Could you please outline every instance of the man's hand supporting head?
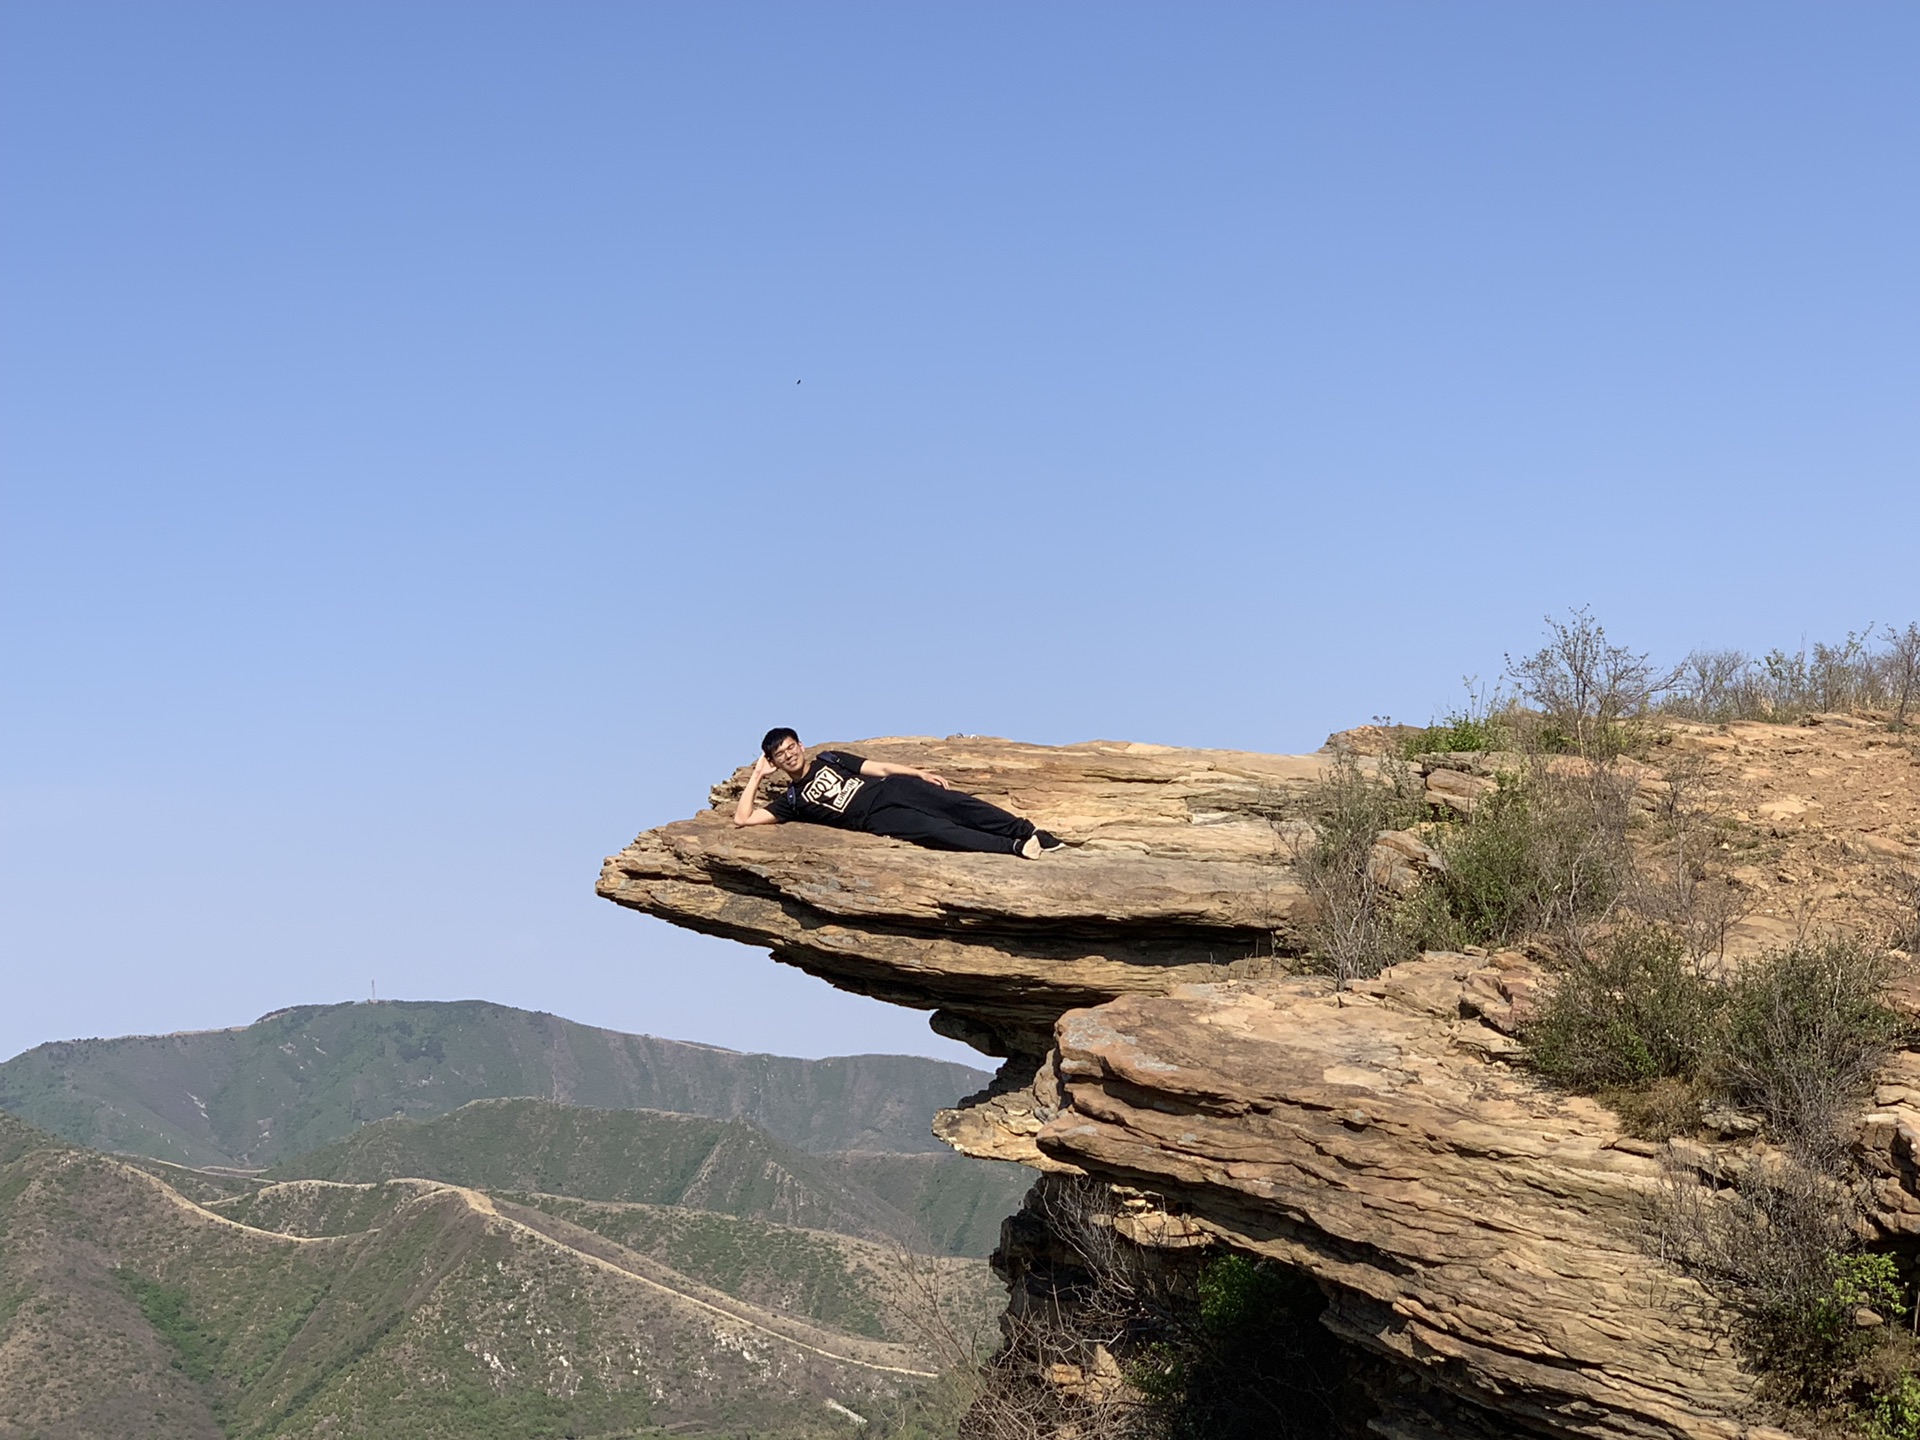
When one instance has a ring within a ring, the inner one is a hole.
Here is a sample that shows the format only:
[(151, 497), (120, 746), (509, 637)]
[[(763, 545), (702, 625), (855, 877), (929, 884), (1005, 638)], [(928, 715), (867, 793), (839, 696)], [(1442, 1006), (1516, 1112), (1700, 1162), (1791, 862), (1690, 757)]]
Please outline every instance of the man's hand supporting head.
[(756, 758), (749, 777), (738, 799), (733, 819), (736, 826), (766, 825), (778, 823), (778, 818), (770, 811), (758, 804), (760, 786), (765, 777), (777, 767), (763, 754)]
[[(779, 817), (757, 803), (761, 784), (767, 775), (777, 770), (796, 783), (802, 779), (807, 769), (806, 753), (795, 732), (784, 727), (769, 731), (736, 806), (733, 819), (736, 827), (779, 823)], [(858, 772), (861, 777), (876, 780), (894, 776), (914, 777), (941, 789), (951, 789), (949, 782), (937, 773), (905, 765), (864, 760)]]

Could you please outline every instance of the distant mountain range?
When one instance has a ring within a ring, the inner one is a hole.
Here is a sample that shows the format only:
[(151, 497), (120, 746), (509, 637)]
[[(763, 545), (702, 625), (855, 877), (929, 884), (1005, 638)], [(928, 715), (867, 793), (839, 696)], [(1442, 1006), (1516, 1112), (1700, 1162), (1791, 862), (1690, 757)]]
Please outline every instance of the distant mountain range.
[[(521, 1440), (536, 1436), (804, 1439), (845, 1432), (859, 1414), (873, 1436), (921, 1433), (891, 1422), (912, 1411), (937, 1359), (915, 1343), (929, 1302), (960, 1330), (985, 1330), (1000, 1294), (979, 1261), (907, 1257), (898, 1246), (687, 1207), (480, 1189), (423, 1178), (350, 1185), (310, 1178), (277, 1182), (114, 1157), (79, 1148), (0, 1113), (0, 1435), (62, 1440)], [(422, 1156), (520, 1179), (617, 1186), (610, 1158), (671, 1179), (661, 1192), (703, 1193), (702, 1168), (715, 1169), (712, 1193), (747, 1208), (753, 1177), (795, 1153), (738, 1125), (630, 1116), (596, 1136), (593, 1113), (527, 1102), (482, 1104), (424, 1126), (403, 1123), (357, 1154), (331, 1149), (344, 1165), (386, 1156), (412, 1169), (394, 1135), (421, 1138)], [(543, 1153), (517, 1159), (492, 1153), (504, 1142), (533, 1142)], [(663, 1165), (642, 1154), (648, 1135), (663, 1141)]]
[(46, 1044), (0, 1065), (0, 1437), (72, 1440), (526, 1440), (538, 1436), (812, 1439), (837, 1434), (914, 1435), (933, 1371), (954, 1357), (926, 1348), (929, 1333), (990, 1335), (1004, 1295), (982, 1261), (1032, 1178), (1030, 1171), (959, 1157), (930, 1139), (931, 1115), (987, 1081), (983, 1071), (909, 1056), (804, 1061), (622, 1034), (503, 1006), (461, 1002), (300, 1006), (235, 1030)]
[(75, 1144), (196, 1166), (269, 1167), (388, 1118), (429, 1119), (480, 1099), (526, 1097), (601, 1109), (647, 1109), (746, 1121), (799, 1150), (944, 1154), (927, 1129), (934, 1113), (987, 1083), (986, 1072), (920, 1057), (869, 1055), (810, 1061), (625, 1034), (485, 1001), (358, 1003), (287, 1008), (239, 1029), (49, 1043), (0, 1064), (0, 1108)]

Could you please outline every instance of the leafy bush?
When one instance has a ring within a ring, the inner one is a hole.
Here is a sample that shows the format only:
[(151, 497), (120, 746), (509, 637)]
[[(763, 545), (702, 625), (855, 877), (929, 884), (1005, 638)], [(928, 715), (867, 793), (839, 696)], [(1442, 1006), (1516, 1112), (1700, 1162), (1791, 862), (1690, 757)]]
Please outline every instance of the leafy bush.
[(1573, 935), (1584, 923), (1606, 915), (1619, 898), (1631, 868), (1626, 836), (1629, 808), (1624, 782), (1602, 766), (1581, 775), (1560, 774), (1538, 763), (1524, 773), (1500, 776), (1497, 788), (1479, 801), (1469, 819), (1439, 840), (1445, 866), (1428, 913), (1428, 942), (1504, 944), (1532, 931)]
[(1201, 1323), (1214, 1334), (1233, 1334), (1257, 1319), (1277, 1282), (1277, 1269), (1270, 1264), (1244, 1255), (1230, 1253), (1218, 1257), (1203, 1268), (1196, 1282)]
[(1567, 962), (1526, 1033), (1534, 1066), (1572, 1090), (1589, 1093), (1610, 1086), (1628, 1086), (1662, 1077), (1693, 1078), (1711, 1055), (1724, 993), (1688, 961), (1683, 943), (1670, 932), (1638, 924), (1623, 927), (1601, 945)]
[(1503, 734), (1489, 718), (1460, 714), (1449, 714), (1442, 722), (1427, 727), (1408, 737), (1403, 748), (1407, 758), (1428, 754), (1486, 752), (1502, 748)]
[(1284, 1440), (1291, 1436), (1316, 1436), (1332, 1432), (1330, 1384), (1341, 1368), (1337, 1343), (1318, 1321), (1326, 1300), (1311, 1279), (1268, 1260), (1230, 1253), (1211, 1258), (1200, 1270), (1194, 1286), (1197, 1303), (1193, 1317), (1171, 1333), (1183, 1384), (1162, 1396), (1159, 1403), (1166, 1440)]
[(1855, 1242), (1841, 1240), (1804, 1267), (1790, 1265), (1787, 1249), (1795, 1238), (1789, 1225), (1760, 1236), (1756, 1251), (1767, 1256), (1767, 1270), (1777, 1273), (1805, 1272), (1801, 1288), (1783, 1284), (1766, 1296), (1771, 1303), (1758, 1312), (1765, 1357), (1771, 1368), (1805, 1393), (1817, 1394), (1823, 1386), (1828, 1388), (1874, 1344), (1876, 1337), (1856, 1320), (1856, 1312), (1865, 1307), (1888, 1318), (1905, 1315), (1901, 1283), (1893, 1256), (1879, 1253), (1850, 1253), (1843, 1247)]
[(1827, 1292), (1817, 1299), (1812, 1320), (1818, 1333), (1838, 1341), (1846, 1330), (1858, 1328), (1855, 1315), (1862, 1308), (1871, 1309), (1887, 1317), (1898, 1318), (1906, 1313), (1898, 1269), (1893, 1257), (1882, 1252), (1836, 1255), (1831, 1267), (1831, 1280)]
[(1463, 943), (1505, 942), (1520, 934), (1529, 921), (1529, 900), (1539, 867), (1535, 860), (1536, 811), (1530, 793), (1516, 777), (1504, 776), (1495, 791), (1480, 801), (1468, 823), (1442, 836), (1440, 848), (1447, 864), (1439, 889), (1445, 915), (1457, 923)]
[[(1900, 1019), (1878, 999), (1889, 970), (1885, 958), (1851, 938), (1807, 941), (1759, 956), (1727, 983), (1707, 972), (1675, 931), (1635, 921), (1623, 925), (1602, 943), (1567, 958), (1526, 1034), (1535, 1067), (1567, 1087), (1580, 1092), (1635, 1086), (1663, 1077), (1704, 1081), (1712, 1090), (1762, 1118), (1770, 1137), (1819, 1170), (1832, 1168), (1841, 1146), (1840, 1120), (1902, 1033)], [(1685, 1101), (1670, 1094), (1660, 1101), (1670, 1111)]]
[(1890, 1389), (1874, 1396), (1857, 1419), (1861, 1432), (1870, 1440), (1920, 1440), (1920, 1378), (1909, 1372), (1899, 1375)]
[[(1294, 1310), (1312, 1284), (1302, 1276), (1285, 1272), (1272, 1261), (1229, 1252), (1208, 1260), (1197, 1273), (1177, 1324), (1163, 1327), (1128, 1368), (1128, 1380), (1169, 1418), (1185, 1421), (1174, 1433), (1186, 1433), (1200, 1416), (1214, 1409), (1209, 1399), (1220, 1389), (1225, 1373), (1249, 1368), (1261, 1349), (1276, 1339), (1272, 1327)], [(1277, 1336), (1284, 1351), (1292, 1338), (1290, 1325)]]
[(1730, 987), (1725, 1047), (1714, 1079), (1734, 1100), (1762, 1116), (1772, 1137), (1814, 1163), (1824, 1163), (1842, 1144), (1837, 1129), (1846, 1107), (1869, 1080), (1902, 1032), (1898, 1017), (1878, 999), (1889, 973), (1886, 958), (1851, 938), (1803, 942), (1759, 957), (1739, 974)]
[(151, 1327), (175, 1352), (171, 1365), (197, 1385), (206, 1385), (213, 1377), (224, 1347), (222, 1340), (204, 1326), (188, 1311), (189, 1298), (185, 1289), (151, 1280), (123, 1268), (114, 1272)]
[(1424, 754), (1481, 753), (1511, 749), (1516, 743), (1515, 714), (1500, 691), (1487, 692), (1470, 678), (1466, 681), (1467, 701), (1464, 707), (1449, 712), (1443, 720), (1407, 735), (1402, 746), (1403, 758), (1412, 759)]
[[(1862, 1389), (1862, 1359), (1880, 1343), (1881, 1327), (1857, 1323), (1863, 1309), (1887, 1319), (1904, 1313), (1899, 1273), (1892, 1257), (1859, 1250), (1861, 1189), (1842, 1134), (1842, 1121), (1900, 1033), (1899, 1021), (1878, 999), (1888, 971), (1885, 959), (1854, 939), (1809, 940), (1759, 956), (1730, 981), (1718, 982), (1686, 964), (1684, 943), (1655, 931), (1623, 930), (1599, 961), (1570, 973), (1548, 1001), (1534, 1040), (1536, 1064), (1576, 1085), (1602, 1072), (1624, 1078), (1636, 1071), (1699, 1076), (1699, 1085), (1757, 1114), (1782, 1150), (1752, 1161), (1735, 1180), (1731, 1202), (1698, 1185), (1675, 1183), (1662, 1209), (1662, 1250), (1701, 1274), (1741, 1316), (1741, 1338), (1779, 1396), (1790, 1403), (1832, 1407)], [(1895, 1437), (1920, 1414), (1911, 1385), (1901, 1378), (1865, 1411), (1869, 1433)]]

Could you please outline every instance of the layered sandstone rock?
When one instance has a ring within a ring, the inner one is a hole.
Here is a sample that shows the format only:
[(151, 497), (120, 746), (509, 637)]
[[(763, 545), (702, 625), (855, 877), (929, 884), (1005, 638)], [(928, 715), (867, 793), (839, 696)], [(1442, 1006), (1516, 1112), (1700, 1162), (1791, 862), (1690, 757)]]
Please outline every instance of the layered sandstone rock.
[(994, 1054), (1038, 1056), (1050, 1046), (1053, 1023), (1065, 1010), (1187, 981), (1266, 972), (1275, 949), (1290, 950), (1304, 898), (1290, 862), (1307, 829), (1296, 816), (1304, 792), (1326, 771), (1327, 757), (1283, 757), (1105, 742), (1055, 748), (964, 737), (943, 740), (873, 740), (851, 747), (867, 757), (935, 770), (955, 785), (1033, 819), (1066, 840), (1068, 849), (1032, 863), (1008, 856), (940, 853), (875, 836), (804, 825), (735, 828), (729, 819), (746, 771), (715, 787), (707, 813), (648, 832), (605, 863), (598, 889), (607, 898), (696, 930), (768, 946), (776, 957), (851, 991), (939, 1012), (935, 1027)]
[[(842, 988), (933, 1011), (935, 1028), (1008, 1059), (991, 1090), (941, 1117), (936, 1130), (963, 1151), (1089, 1174), (1152, 1196), (1161, 1224), (1138, 1226), (1140, 1244), (1189, 1244), (1198, 1236), (1277, 1258), (1315, 1277), (1328, 1301), (1324, 1324), (1408, 1383), (1383, 1387), (1376, 1433), (1411, 1436), (1455, 1429), (1570, 1436), (1745, 1435), (1753, 1389), (1706, 1294), (1648, 1254), (1646, 1200), (1663, 1181), (1658, 1158), (1595, 1103), (1552, 1093), (1508, 1060), (1539, 976), (1522, 956), (1431, 955), (1343, 993), (1292, 970), (1309, 901), (1293, 863), (1313, 836), (1303, 812), (1332, 755), (1282, 757), (1108, 743), (1051, 748), (961, 737), (861, 742), (861, 754), (926, 767), (1061, 834), (1071, 849), (1039, 860), (934, 853), (884, 839), (805, 826), (734, 829), (728, 818), (745, 772), (714, 788), (709, 812), (647, 833), (605, 863), (602, 896), (690, 928), (754, 943)], [(1873, 1127), (1885, 1229), (1919, 1228), (1920, 1113), (1905, 1110), (1911, 1093), (1885, 1091)], [(1491, 787), (1498, 763), (1485, 757), (1436, 757), (1422, 767), (1430, 804), (1463, 812)], [(1376, 874), (1401, 889), (1438, 861), (1416, 834), (1392, 832), (1375, 847)], [(1651, 804), (1662, 781), (1651, 771), (1634, 777)]]
[(1734, 1362), (1709, 1296), (1646, 1256), (1647, 1201), (1663, 1180), (1657, 1161), (1622, 1145), (1613, 1117), (1590, 1101), (1555, 1094), (1493, 1058), (1501, 1037), (1462, 1013), (1474, 961), (1433, 955), (1339, 995), (1321, 978), (1180, 988), (1165, 997), (1128, 997), (1062, 1018), (1054, 1064), (1061, 1103), (1036, 1138), (1050, 1158), (1151, 1190), (1234, 1247), (1271, 1256), (1315, 1275), (1331, 1302), (1322, 1322), (1353, 1344), (1395, 1360), (1440, 1390), (1495, 1411), (1513, 1429), (1584, 1435), (1736, 1435), (1751, 1381)]

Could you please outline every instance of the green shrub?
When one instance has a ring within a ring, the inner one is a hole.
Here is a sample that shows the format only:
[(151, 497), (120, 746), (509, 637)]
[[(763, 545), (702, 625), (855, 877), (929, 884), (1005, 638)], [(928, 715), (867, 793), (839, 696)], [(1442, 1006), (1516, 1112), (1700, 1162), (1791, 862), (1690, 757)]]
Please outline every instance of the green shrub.
[(1831, 1281), (1826, 1293), (1817, 1302), (1812, 1322), (1819, 1333), (1836, 1342), (1856, 1327), (1855, 1312), (1865, 1307), (1892, 1319), (1907, 1313), (1895, 1258), (1882, 1252), (1835, 1255), (1831, 1267)]
[(1266, 1333), (1297, 1299), (1299, 1276), (1285, 1276), (1272, 1262), (1229, 1252), (1209, 1260), (1195, 1277), (1193, 1310), (1146, 1347), (1127, 1371), (1129, 1382), (1168, 1417), (1183, 1417), (1188, 1423), (1211, 1410), (1223, 1374), (1244, 1368), (1247, 1350), (1258, 1350), (1267, 1339)]
[(1429, 910), (1426, 943), (1504, 944), (1531, 932), (1574, 935), (1583, 924), (1606, 914), (1619, 898), (1632, 868), (1626, 838), (1629, 809), (1625, 782), (1603, 766), (1584, 774), (1558, 774), (1540, 764), (1523, 773), (1501, 775), (1496, 789), (1478, 801), (1470, 818), (1439, 838), (1445, 868)]
[(1505, 693), (1496, 686), (1490, 690), (1471, 677), (1465, 679), (1466, 701), (1462, 707), (1448, 711), (1444, 719), (1403, 736), (1401, 756), (1409, 760), (1425, 754), (1482, 753), (1512, 749), (1517, 744), (1516, 722), (1522, 719)]
[(1856, 1417), (1856, 1422), (1867, 1440), (1920, 1440), (1920, 1378), (1909, 1372), (1899, 1375), (1890, 1389), (1874, 1396)]
[(1864, 1307), (1892, 1319), (1905, 1314), (1897, 1268), (1891, 1255), (1850, 1252), (1843, 1247), (1855, 1242), (1837, 1237), (1825, 1252), (1808, 1251), (1804, 1265), (1782, 1260), (1781, 1251), (1798, 1240), (1793, 1226), (1782, 1226), (1778, 1231), (1762, 1230), (1756, 1237), (1756, 1249), (1774, 1252), (1770, 1264), (1781, 1274), (1804, 1273), (1805, 1282), (1801, 1288), (1782, 1287), (1762, 1294), (1766, 1303), (1755, 1310), (1760, 1359), (1781, 1387), (1800, 1400), (1817, 1401), (1844, 1387), (1849, 1372), (1877, 1342), (1876, 1327), (1862, 1327), (1855, 1314)]
[(1277, 1294), (1279, 1272), (1273, 1264), (1230, 1252), (1217, 1258), (1203, 1268), (1197, 1280), (1200, 1320), (1210, 1334), (1230, 1337), (1257, 1321)]
[(1631, 1086), (1662, 1077), (1693, 1078), (1711, 1053), (1724, 993), (1688, 962), (1683, 944), (1672, 933), (1636, 923), (1622, 928), (1593, 950), (1577, 956), (1562, 968), (1525, 1035), (1535, 1068), (1573, 1090), (1588, 1093), (1610, 1086)]
[(1470, 820), (1440, 842), (1447, 869), (1441, 887), (1446, 913), (1456, 922), (1469, 943), (1502, 942), (1516, 937), (1526, 927), (1537, 867), (1534, 843), (1535, 813), (1530, 794), (1516, 777), (1502, 777), (1498, 788), (1480, 802)]
[(1344, 1366), (1337, 1343), (1318, 1321), (1326, 1300), (1312, 1280), (1266, 1259), (1229, 1253), (1208, 1260), (1194, 1280), (1194, 1310), (1163, 1330), (1163, 1337), (1128, 1376), (1152, 1401), (1154, 1440), (1277, 1440), (1330, 1434), (1331, 1402)]
[(1725, 1044), (1714, 1080), (1735, 1102), (1760, 1114), (1774, 1140), (1815, 1163), (1825, 1163), (1840, 1149), (1839, 1124), (1846, 1109), (1871, 1078), (1901, 1034), (1901, 1021), (1878, 998), (1889, 972), (1887, 959), (1854, 939), (1836, 938), (1799, 943), (1758, 957), (1737, 976), (1730, 987)]
[(186, 1290), (154, 1281), (123, 1268), (114, 1272), (151, 1327), (174, 1351), (172, 1366), (197, 1385), (207, 1385), (213, 1377), (224, 1346), (220, 1338), (203, 1326), (189, 1310)]
[(1409, 735), (1403, 745), (1403, 754), (1410, 759), (1425, 754), (1480, 753), (1503, 750), (1510, 742), (1505, 728), (1493, 715), (1469, 711), (1449, 713), (1444, 720)]

